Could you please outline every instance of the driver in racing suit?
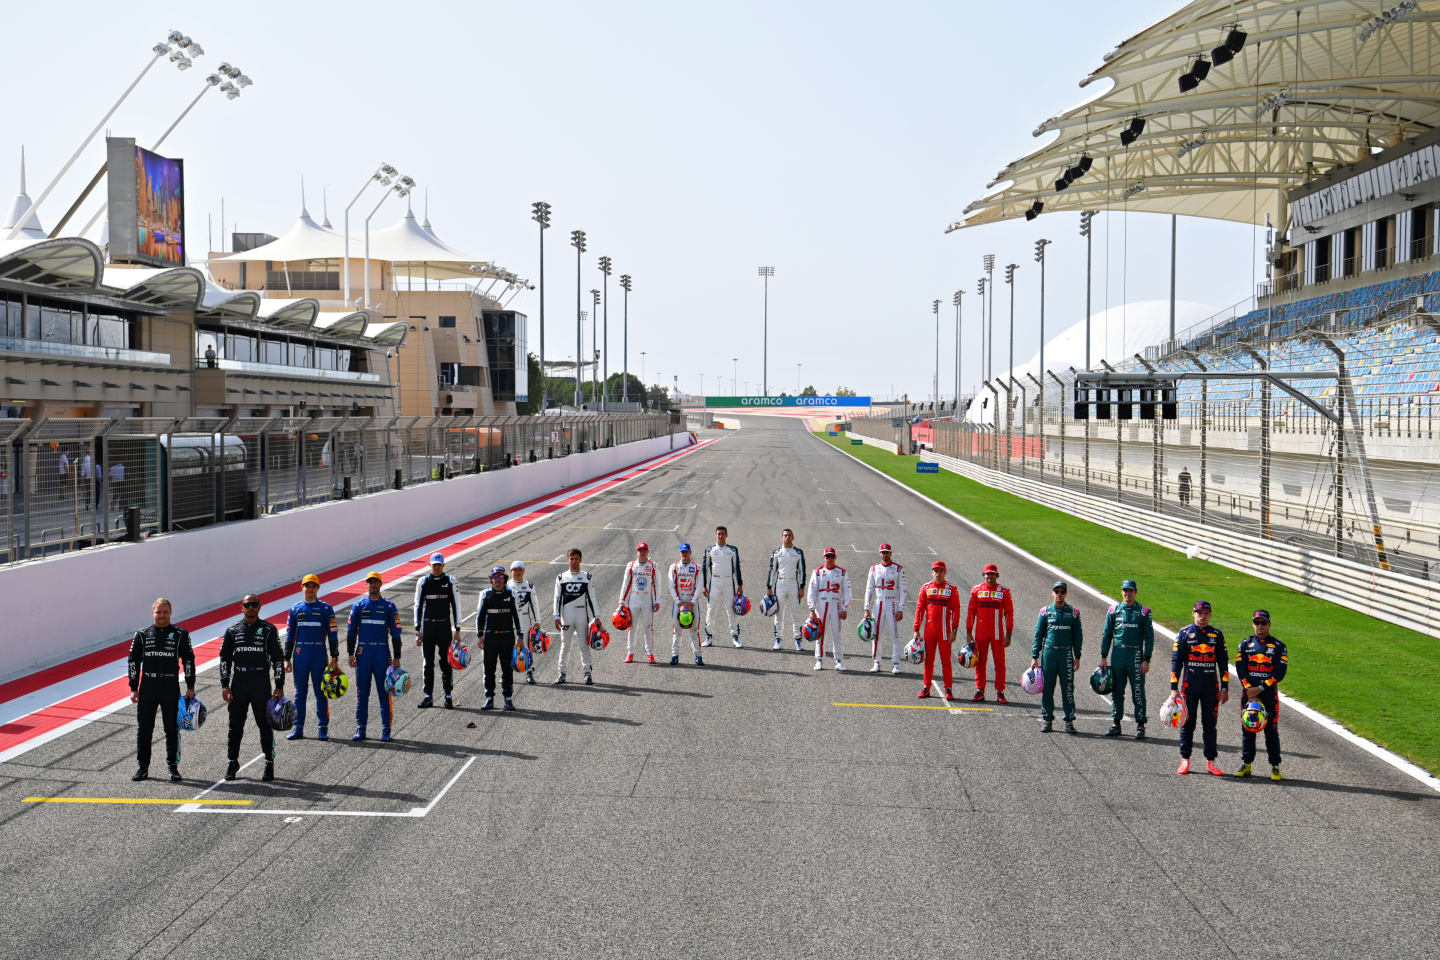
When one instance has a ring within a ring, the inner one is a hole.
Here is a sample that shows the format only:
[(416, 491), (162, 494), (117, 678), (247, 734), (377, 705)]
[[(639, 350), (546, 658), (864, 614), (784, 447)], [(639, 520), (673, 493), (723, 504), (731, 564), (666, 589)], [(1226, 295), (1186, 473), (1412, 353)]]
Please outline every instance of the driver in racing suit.
[(914, 638), (919, 639), (923, 636), (925, 657), (923, 675), (923, 686), (916, 697), (924, 699), (931, 695), (934, 663), (938, 655), (942, 665), (945, 699), (953, 701), (951, 652), (954, 634), (958, 630), (961, 614), (959, 588), (946, 582), (947, 568), (943, 560), (937, 560), (932, 563), (933, 580), (922, 587), (916, 596), (916, 610), (913, 627)]
[(631, 624), (627, 636), (625, 664), (634, 662), (634, 643), (637, 633), (641, 634), (648, 663), (656, 663), (653, 651), (654, 627), (654, 614), (659, 611), (658, 594), (658, 572), (655, 563), (648, 559), (649, 548), (647, 543), (642, 541), (636, 545), (636, 558), (626, 565), (622, 589), (616, 606), (629, 606), (631, 611)]
[(774, 623), (774, 649), (780, 649), (782, 642), (782, 632), (787, 621), (797, 651), (803, 651), (801, 605), (806, 585), (806, 566), (803, 551), (794, 545), (794, 535), (792, 529), (787, 528), (782, 531), (782, 545), (772, 552), (767, 577), (767, 593), (776, 598), (777, 604)]
[(735, 596), (743, 592), (743, 586), (738, 548), (727, 543), (728, 532), (724, 525), (716, 527), (716, 543), (706, 549), (703, 556), (703, 591), (707, 602), (704, 646), (712, 645), (712, 632), (716, 625), (715, 616), (717, 608), (723, 610), (732, 635), (732, 644), (737, 648), (742, 646), (739, 631), (739, 618), (732, 606)]
[[(668, 576), (668, 591), (671, 599), (672, 645), (671, 666), (679, 663), (679, 635), (682, 631), (689, 637), (696, 666), (704, 666), (698, 635), (700, 624), (698, 606), (699, 585), (701, 574), (699, 566), (691, 561), (691, 548), (689, 543), (680, 543), (681, 559), (670, 566)], [(690, 628), (682, 628), (679, 621), (679, 607), (682, 602), (691, 604), (694, 619)]]
[(998, 567), (992, 563), (986, 565), (983, 571), (983, 582), (972, 588), (966, 615), (966, 641), (973, 643), (976, 655), (975, 672), (976, 691), (971, 702), (979, 702), (985, 700), (986, 672), (987, 658), (993, 654), (997, 703), (1008, 704), (1005, 694), (1005, 650), (1012, 640), (1015, 620), (1013, 600), (1010, 590), (998, 584)]
[(558, 685), (566, 682), (566, 653), (572, 646), (578, 648), (586, 685), (593, 685), (588, 629), (590, 624), (598, 619), (591, 591), (591, 575), (580, 570), (582, 555), (578, 548), (572, 547), (567, 553), (568, 569), (557, 578), (554, 593), (554, 625), (559, 635), (560, 644), (557, 659), (557, 677), (554, 683)]
[[(525, 579), (525, 563), (517, 559), (510, 566), (511, 579), (508, 585), (515, 597), (522, 630), (522, 637), (528, 638), (530, 628), (539, 621), (538, 612), (534, 598), (534, 590), (532, 582)], [(532, 649), (531, 665), (527, 673), (527, 684), (536, 684), (534, 669), (534, 655), (540, 652)]]
[(834, 547), (826, 547), (824, 551), (824, 564), (813, 571), (807, 589), (807, 602), (810, 614), (820, 622), (820, 634), (815, 645), (816, 655), (814, 670), (822, 670), (825, 644), (827, 639), (831, 642), (835, 671), (845, 670), (842, 657), (841, 628), (848, 615), (848, 607), (852, 599), (851, 589), (845, 569), (835, 565), (836, 551)]
[(880, 672), (882, 655), (882, 638), (888, 633), (891, 642), (892, 662), (892, 674), (900, 674), (902, 657), (899, 624), (903, 618), (907, 594), (906, 574), (902, 565), (892, 560), (892, 546), (888, 543), (882, 543), (879, 548), (881, 560), (870, 568), (865, 588), (864, 605), (866, 616), (873, 619), (872, 652), (873, 662), (870, 673)]
[(329, 703), (321, 691), (322, 678), (327, 667), (326, 655), (328, 646), (328, 667), (338, 668), (339, 645), (337, 624), (333, 606), (318, 599), (320, 580), (316, 574), (307, 574), (302, 580), (304, 600), (292, 606), (288, 614), (287, 633), (284, 650), (287, 672), (294, 670), (296, 687), (295, 700), (297, 716), (295, 725), (286, 739), (294, 740), (303, 739), (307, 687), (313, 688), (318, 726), (317, 738), (323, 741), (328, 739)]
[(402, 632), (397, 604), (381, 596), (382, 577), (378, 571), (372, 571), (366, 576), (367, 596), (352, 604), (347, 623), (346, 644), (350, 667), (357, 670), (356, 730), (351, 740), (362, 741), (366, 739), (371, 684), (375, 686), (380, 709), (382, 742), (390, 742), (393, 712), (393, 700), (386, 688), (386, 674), (389, 668), (400, 666)]

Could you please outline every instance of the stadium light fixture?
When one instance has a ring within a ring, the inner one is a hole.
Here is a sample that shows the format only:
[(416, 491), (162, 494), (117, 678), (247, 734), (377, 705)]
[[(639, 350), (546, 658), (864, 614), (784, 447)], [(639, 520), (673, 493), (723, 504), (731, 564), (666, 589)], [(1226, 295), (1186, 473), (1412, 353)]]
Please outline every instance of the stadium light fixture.
[(1247, 38), (1247, 33), (1241, 30), (1237, 24), (1230, 27), (1223, 42), (1211, 51), (1211, 59), (1214, 65), (1222, 65), (1231, 61), (1242, 50)]
[(1144, 191), (1145, 185), (1144, 180), (1137, 180), (1126, 188), (1123, 192), (1123, 199), (1128, 199), (1133, 197)]
[(581, 280), (582, 256), (586, 249), (586, 231), (577, 229), (572, 231), (572, 245), (577, 249), (576, 298), (577, 319), (576, 338), (576, 371), (574, 405), (578, 410), (581, 406), (582, 332), (585, 313), (582, 308), (582, 284)]
[(549, 384), (548, 377), (544, 375), (545, 367), (545, 312), (544, 289), (544, 232), (550, 227), (550, 216), (551, 204), (542, 201), (532, 203), (532, 219), (540, 225), (539, 276), (539, 327), (540, 331), (539, 360), (542, 373), (542, 412), (550, 408)]
[(1183, 143), (1177, 151), (1177, 158), (1181, 158), (1207, 144), (1207, 134), (1203, 133)]
[[(352, 305), (351, 294), (349, 245), (350, 241), (349, 220), (350, 210), (372, 183), (378, 183), (383, 187), (388, 187), (398, 172), (395, 168), (387, 163), (382, 162), (368, 178), (345, 209), (344, 216), (344, 248), (343, 281), (345, 293), (345, 302), (347, 309)], [(227, 63), (222, 63), (218, 71), (228, 76), (232, 71), (239, 73), (237, 69)]]
[(1363, 43), (1380, 30), (1392, 24), (1416, 10), (1417, 4), (1416, 0), (1404, 0), (1400, 3), (1365, 22), (1358, 30), (1358, 41)]
[(762, 395), (768, 395), (768, 280), (776, 274), (773, 266), (762, 265), (757, 268), (757, 275), (763, 278), (762, 325)]
[[(90, 132), (45, 188), (14, 221), (13, 225), (3, 239), (10, 240), (15, 238), (71, 168), (75, 162), (154, 65), (163, 57), (170, 56), (180, 70), (188, 69), (193, 64), (193, 58), (203, 55), (203, 49), (189, 37), (177, 30), (170, 30), (164, 41), (154, 44), (150, 49), (152, 57)], [(182, 63), (173, 57), (172, 47), (180, 47)]]
[(1264, 115), (1273, 111), (1277, 110), (1292, 99), (1292, 94), (1287, 89), (1282, 89), (1269, 95), (1262, 100), (1253, 115), (1253, 120), (1260, 121)]

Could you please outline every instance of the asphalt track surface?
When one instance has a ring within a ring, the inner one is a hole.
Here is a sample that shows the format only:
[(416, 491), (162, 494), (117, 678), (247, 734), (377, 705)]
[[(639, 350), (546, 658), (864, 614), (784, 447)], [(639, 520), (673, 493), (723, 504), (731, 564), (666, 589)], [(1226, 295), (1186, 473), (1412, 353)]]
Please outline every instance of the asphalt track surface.
[[(482, 714), (479, 666), (460, 674), (457, 710), (416, 711), (414, 695), (398, 701), (397, 741), (350, 744), (353, 692), (333, 706), (332, 741), (279, 742), (277, 782), (260, 783), (258, 762), (223, 784), (225, 716), (184, 738), (184, 784), (133, 783), (134, 711), (127, 707), (0, 765), (0, 829), (10, 921), (0, 928), (0, 957), (444, 957), (874, 957), (1276, 957), (1437, 956), (1440, 943), (1433, 893), (1440, 852), (1440, 796), (1294, 714), (1283, 719), (1286, 783), (1175, 776), (1175, 737), (1152, 719), (1149, 742), (1101, 739), (1109, 708), (1081, 682), (1078, 736), (1039, 733), (1036, 698), (1018, 691), (1033, 621), (1053, 578), (805, 434), (803, 422), (747, 416), (740, 432), (456, 562), (468, 614), (490, 564), (522, 557), (546, 596), (568, 546), (579, 545), (609, 605), (635, 540), (647, 539), (667, 566), (682, 538), (702, 547), (722, 521), (740, 549), (751, 595), (759, 597), (765, 558), (787, 524), (811, 558), (833, 543), (859, 597), (876, 542), (888, 539), (909, 571), (912, 596), (937, 553), (967, 585), (991, 559), (1017, 595), (1020, 628), (1010, 652), (1012, 705), (984, 711), (845, 706), (836, 703), (917, 706), (918, 673), (868, 675), (858, 639), (846, 641), (848, 673), (814, 672), (812, 652), (771, 651), (769, 620), (750, 614), (740, 651), (718, 636), (703, 666), (623, 665), (623, 637), (597, 656), (596, 686), (518, 686), (516, 714)], [(241, 805), (26, 803), (33, 796), (249, 801)], [(1103, 608), (1079, 594), (1087, 636), (1080, 678), (1095, 667)], [(1238, 706), (1222, 710), (1221, 764), (1238, 765)], [(1168, 673), (1160, 651), (1149, 685), (1152, 715), (1163, 699)], [(200, 697), (219, 707), (218, 675), (201, 674)], [(1303, 671), (1304, 643), (1277, 626)], [(418, 679), (418, 652), (407, 632), (405, 660)], [(1219, 625), (1238, 628), (1242, 618), (1220, 610)], [(241, 760), (259, 753), (252, 727)], [(550, 680), (555, 648), (540, 666)], [(413, 580), (391, 591), (408, 599)]]

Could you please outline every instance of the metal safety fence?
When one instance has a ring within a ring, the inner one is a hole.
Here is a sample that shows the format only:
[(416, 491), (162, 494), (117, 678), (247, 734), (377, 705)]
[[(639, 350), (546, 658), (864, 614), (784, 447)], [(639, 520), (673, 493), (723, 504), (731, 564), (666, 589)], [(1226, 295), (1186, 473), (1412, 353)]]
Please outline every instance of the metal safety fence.
[(1210, 400), (1207, 389), (1180, 400), (1177, 420), (1074, 419), (1070, 402), (1073, 376), (1048, 374), (1043, 408), (1037, 383), (1012, 383), (1008, 392), (996, 380), (983, 388), (982, 422), (886, 417), (855, 418), (850, 432), (908, 454), (927, 449), (950, 458), (1210, 527), (1253, 535), (1421, 579), (1440, 579), (1440, 398), (1422, 395), (1355, 398), (1345, 388), (1320, 401), (1328, 416), (1306, 404), (1256, 386), (1254, 398)]
[(0, 562), (14, 562), (113, 541), (193, 528), (474, 473), (481, 473), (672, 434), (671, 418), (662, 414), (588, 414), (584, 415), (508, 416), (246, 418), (242, 417), (0, 419)]

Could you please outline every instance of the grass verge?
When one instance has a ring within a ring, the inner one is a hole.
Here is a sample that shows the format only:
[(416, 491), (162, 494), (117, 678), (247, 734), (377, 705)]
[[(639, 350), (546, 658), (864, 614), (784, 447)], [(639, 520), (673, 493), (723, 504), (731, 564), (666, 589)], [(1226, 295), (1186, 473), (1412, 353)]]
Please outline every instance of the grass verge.
[[(1258, 607), (1272, 611), (1274, 633), (1289, 646), (1289, 672), (1281, 688), (1358, 733), (1434, 773), (1440, 770), (1440, 717), (1434, 709), (1433, 678), (1440, 655), (1440, 640), (1208, 561), (1188, 558), (1181, 552), (1077, 518), (942, 469), (938, 474), (915, 474), (916, 457), (894, 455), (873, 446), (852, 446), (844, 432), (834, 438), (817, 432), (822, 440), (939, 502), (1021, 548), (1043, 558), (1117, 598), (1121, 579), (1133, 576), (1140, 584), (1140, 601), (1151, 607), (1157, 622), (1175, 630), (1191, 621), (1190, 610), (1195, 600), (1208, 599), (1214, 607), (1214, 623), (1225, 633), (1232, 658), (1239, 642), (1250, 634), (1249, 614)], [(1159, 641), (1152, 675), (1168, 681), (1168, 649), (1162, 654)], [(1085, 659), (1093, 665), (1098, 655), (1099, 625), (1087, 636)], [(1024, 598), (1019, 609), (1037, 608), (1047, 597)]]

